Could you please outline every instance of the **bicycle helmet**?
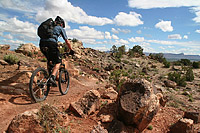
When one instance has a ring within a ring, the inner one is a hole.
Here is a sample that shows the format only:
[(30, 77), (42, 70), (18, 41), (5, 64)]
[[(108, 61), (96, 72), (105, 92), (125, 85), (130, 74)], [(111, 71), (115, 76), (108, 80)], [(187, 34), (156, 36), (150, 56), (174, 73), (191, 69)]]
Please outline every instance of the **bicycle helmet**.
[(63, 19), (59, 16), (57, 16), (55, 20), (56, 23), (58, 24), (62, 24), (63, 28), (65, 28), (65, 23)]

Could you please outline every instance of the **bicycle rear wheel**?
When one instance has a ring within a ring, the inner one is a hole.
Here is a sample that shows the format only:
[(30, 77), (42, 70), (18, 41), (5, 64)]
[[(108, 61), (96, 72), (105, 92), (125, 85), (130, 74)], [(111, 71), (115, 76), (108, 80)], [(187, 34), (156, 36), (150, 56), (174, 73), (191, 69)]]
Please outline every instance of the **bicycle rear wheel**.
[(67, 93), (69, 89), (69, 84), (70, 80), (68, 71), (65, 69), (61, 69), (59, 73), (59, 81), (58, 82), (59, 86), (59, 90), (62, 95), (68, 94)]
[(36, 102), (40, 102), (45, 100), (48, 94), (50, 89), (50, 85), (48, 83), (47, 85), (48, 76), (48, 72), (43, 68), (40, 67), (36, 69), (32, 74), (31, 79), (30, 77), (29, 88), (30, 94), (32, 99)]

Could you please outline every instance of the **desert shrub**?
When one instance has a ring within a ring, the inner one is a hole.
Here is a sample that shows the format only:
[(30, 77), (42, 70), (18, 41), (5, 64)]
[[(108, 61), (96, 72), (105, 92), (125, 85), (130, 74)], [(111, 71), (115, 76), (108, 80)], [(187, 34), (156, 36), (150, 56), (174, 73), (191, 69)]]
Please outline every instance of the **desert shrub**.
[(124, 55), (126, 53), (125, 50), (125, 45), (121, 45), (123, 46), (117, 48), (115, 45), (113, 45), (110, 51), (111, 52), (113, 57), (115, 57), (115, 61), (117, 62), (121, 62), (121, 58), (123, 54)]
[(109, 79), (111, 82), (112, 83), (115, 85), (116, 85), (117, 89), (117, 92), (119, 90), (121, 86), (124, 82), (125, 80), (120, 78), (125, 75), (127, 76), (129, 74), (123, 71), (125, 70), (117, 69), (116, 71), (115, 69), (112, 73), (111, 71), (111, 75)]
[(91, 70), (98, 72), (101, 70), (98, 68), (94, 68)]
[(123, 46), (118, 47), (118, 52), (122, 55), (126, 54), (125, 53), (125, 45), (121, 45)]
[(121, 59), (116, 57), (115, 60), (116, 62), (120, 63), (121, 61)]
[(116, 46), (114, 44), (110, 50), (111, 53), (116, 53), (118, 51)]
[(116, 85), (118, 84), (121, 76), (122, 72), (120, 69), (118, 70), (119, 69), (115, 70), (112, 72), (111, 71), (110, 81)]
[(135, 57), (136, 54), (141, 56), (142, 54), (143, 56), (143, 50), (141, 46), (137, 45), (135, 45), (132, 49), (129, 49), (128, 53), (130, 58), (131, 57)]
[(163, 63), (165, 68), (169, 68), (170, 66), (170, 62), (168, 62), (164, 57)]
[(78, 42), (78, 39), (74, 38), (72, 40), (73, 43)]
[(42, 62), (47, 62), (47, 59), (46, 58), (42, 58), (41, 61)]
[(200, 62), (195, 62), (195, 60), (192, 64), (193, 68), (200, 68)]
[(64, 121), (62, 117), (57, 115), (62, 113), (58, 111), (58, 109), (50, 105), (47, 104), (42, 106), (37, 114), (40, 122), (40, 124), (43, 128), (44, 127), (45, 132), (49, 133), (54, 132), (69, 132), (70, 130), (69, 126), (67, 130), (67, 128), (63, 128), (62, 125), (63, 121)]
[(170, 66), (170, 62), (167, 61), (163, 54), (163, 53), (154, 54), (150, 53), (149, 56), (150, 58), (158, 61), (161, 63), (163, 63), (165, 68), (169, 68)]
[(121, 61), (126, 64), (129, 64), (129, 62), (130, 61), (126, 60)]
[(185, 87), (186, 86), (186, 82), (184, 81), (186, 81), (186, 77), (181, 75), (181, 73), (179, 72), (172, 72), (174, 73), (169, 73), (168, 75), (168, 79), (177, 83), (177, 85)]
[(128, 72), (128, 73), (132, 73), (133, 71), (133, 69), (129, 69)]
[(156, 60), (160, 62), (163, 62), (165, 59), (164, 55), (163, 54), (163, 53), (154, 54), (150, 53), (149, 56), (150, 58)]
[(152, 130), (153, 128), (152, 124), (151, 126), (150, 124), (147, 128), (148, 130)]
[(190, 66), (192, 64), (189, 59), (181, 59), (180, 62), (182, 64), (185, 66)]
[(33, 53), (32, 52), (28, 52), (27, 54), (29, 57), (33, 57)]
[(19, 61), (18, 57), (16, 55), (10, 54), (9, 55), (5, 55), (4, 58), (4, 60), (10, 64), (17, 64)]
[(186, 72), (186, 80), (189, 81), (193, 81), (194, 80), (194, 76), (192, 68), (189, 68)]
[(17, 49), (20, 49), (21, 47), (25, 45), (26, 44), (20, 44)]

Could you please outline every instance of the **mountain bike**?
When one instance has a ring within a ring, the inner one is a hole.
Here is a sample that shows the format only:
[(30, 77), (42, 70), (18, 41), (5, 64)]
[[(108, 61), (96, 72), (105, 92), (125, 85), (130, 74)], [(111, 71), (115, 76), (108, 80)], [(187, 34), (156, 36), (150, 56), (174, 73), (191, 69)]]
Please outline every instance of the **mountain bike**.
[[(51, 87), (52, 87), (52, 83), (49, 82), (50, 77), (52, 70), (54, 66), (54, 64), (50, 64), (49, 67), (49, 68), (47, 71), (45, 68), (39, 67), (35, 70), (34, 70), (30, 79), (29, 86), (30, 95), (33, 101), (35, 102), (39, 102), (44, 101), (47, 97)], [(59, 75), (58, 84), (60, 93), (63, 95), (67, 94), (67, 93), (69, 89), (69, 80), (70, 82), (69, 74), (66, 68), (65, 69), (65, 65), (62, 60), (59, 70)], [(65, 57), (70, 54), (68, 53), (65, 53), (61, 54), (62, 58)]]

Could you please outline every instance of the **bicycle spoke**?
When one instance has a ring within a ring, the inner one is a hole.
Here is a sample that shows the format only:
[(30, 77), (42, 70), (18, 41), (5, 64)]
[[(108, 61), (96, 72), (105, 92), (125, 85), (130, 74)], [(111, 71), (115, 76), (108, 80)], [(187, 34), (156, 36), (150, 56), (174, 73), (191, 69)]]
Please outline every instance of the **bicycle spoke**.
[(48, 76), (47, 71), (43, 68), (37, 68), (33, 73), (30, 80), (29, 87), (30, 93), (32, 98), (35, 102), (39, 102), (45, 100), (47, 95), (48, 95), (49, 89), (50, 86), (47, 86)]
[(59, 83), (58, 81), (59, 85), (59, 89), (62, 95), (63, 95), (67, 94), (69, 87), (69, 75), (67, 70), (60, 70), (59, 77)]

